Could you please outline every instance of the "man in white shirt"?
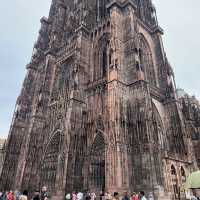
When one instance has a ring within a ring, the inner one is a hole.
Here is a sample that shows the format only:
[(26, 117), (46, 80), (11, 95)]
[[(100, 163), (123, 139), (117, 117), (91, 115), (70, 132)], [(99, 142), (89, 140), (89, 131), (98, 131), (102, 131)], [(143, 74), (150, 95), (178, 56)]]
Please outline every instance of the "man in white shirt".
[(83, 200), (83, 193), (82, 192), (78, 192), (77, 197), (78, 200)]

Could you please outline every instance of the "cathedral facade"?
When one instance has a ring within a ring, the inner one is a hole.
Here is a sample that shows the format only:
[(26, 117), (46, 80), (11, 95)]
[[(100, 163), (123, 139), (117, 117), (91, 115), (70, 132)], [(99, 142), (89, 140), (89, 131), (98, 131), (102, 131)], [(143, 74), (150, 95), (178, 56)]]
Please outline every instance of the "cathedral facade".
[(27, 72), (20, 95), (17, 100), (16, 107), (10, 131), (0, 185), (4, 189), (27, 189), (31, 192), (46, 185), (53, 200), (62, 200), (66, 192), (88, 190), (96, 192), (105, 191), (131, 192), (143, 190), (147, 193), (153, 192), (156, 199), (184, 199), (184, 193), (182, 187), (187, 175), (198, 168), (196, 156), (192, 139), (192, 135), (196, 130), (186, 120), (177, 95), (173, 71), (167, 59), (163, 46), (162, 39), (163, 31), (158, 24), (155, 7), (150, 0), (52, 0), (49, 17), (41, 19), (41, 27), (37, 41), (34, 46), (31, 62), (27, 66)]
[(0, 137), (0, 175), (2, 170), (2, 169), (5, 156), (5, 154), (6, 148), (5, 150), (6, 144), (6, 140), (5, 139), (1, 139)]

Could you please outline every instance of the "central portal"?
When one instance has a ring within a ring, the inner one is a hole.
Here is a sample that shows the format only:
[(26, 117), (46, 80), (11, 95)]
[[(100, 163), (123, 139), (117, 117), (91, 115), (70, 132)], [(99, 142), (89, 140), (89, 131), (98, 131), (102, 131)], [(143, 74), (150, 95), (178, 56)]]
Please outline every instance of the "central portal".
[(90, 172), (90, 176), (89, 183), (91, 191), (98, 193), (101, 191), (105, 191), (105, 142), (102, 134), (100, 133), (98, 133), (95, 139), (91, 149)]

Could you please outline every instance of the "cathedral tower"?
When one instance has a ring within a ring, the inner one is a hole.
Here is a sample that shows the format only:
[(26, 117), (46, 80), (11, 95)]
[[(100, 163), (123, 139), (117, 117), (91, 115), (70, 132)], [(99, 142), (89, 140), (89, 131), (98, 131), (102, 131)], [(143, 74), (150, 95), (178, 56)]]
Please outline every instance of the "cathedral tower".
[(166, 57), (162, 41), (163, 30), (158, 25), (155, 8), (151, 0), (52, 0), (49, 17), (41, 19), (41, 27), (38, 38), (35, 44), (31, 61), (27, 66), (27, 73), (20, 96), (18, 98), (8, 141), (7, 152), (1, 177), (1, 187), (5, 189), (28, 189), (32, 191), (46, 185), (53, 199), (62, 200), (66, 192), (89, 190), (97, 192), (104, 191), (114, 192), (135, 191), (145, 190), (147, 194), (153, 192), (156, 199), (181, 199), (184, 194), (180, 189), (185, 180), (186, 175), (197, 167), (191, 140), (191, 132), (185, 121), (176, 96), (173, 71)]

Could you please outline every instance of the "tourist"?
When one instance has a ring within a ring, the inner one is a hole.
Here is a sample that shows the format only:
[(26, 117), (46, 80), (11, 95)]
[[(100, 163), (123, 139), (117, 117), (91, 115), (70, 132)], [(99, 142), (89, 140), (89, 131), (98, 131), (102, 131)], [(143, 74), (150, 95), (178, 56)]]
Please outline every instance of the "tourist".
[(95, 192), (93, 192), (89, 195), (91, 196), (91, 200), (95, 200), (96, 199), (96, 195)]
[(198, 197), (198, 192), (200, 194), (200, 189), (192, 189), (193, 196), (192, 194), (191, 199), (192, 200), (200, 200), (200, 195)]
[(2, 192), (0, 192), (0, 200), (4, 199), (3, 198), (4, 193)]
[(138, 195), (134, 192), (132, 195), (132, 200), (139, 200), (139, 199)]
[(15, 200), (14, 192), (12, 191), (10, 191), (7, 196), (7, 200)]
[(139, 199), (142, 200), (147, 200), (145, 196), (145, 192), (144, 191), (140, 191), (139, 195)]
[(119, 193), (118, 192), (114, 192), (114, 194), (112, 200), (119, 200)]
[(21, 196), (20, 194), (19, 200), (28, 200), (28, 191), (26, 190), (24, 190), (22, 194)]
[(71, 200), (71, 194), (69, 193), (67, 193), (65, 198), (67, 199), (65, 200)]
[(112, 195), (107, 191), (105, 194), (105, 200), (111, 200), (112, 199)]
[(100, 194), (100, 200), (105, 200), (105, 196), (103, 191), (101, 191)]
[(44, 186), (42, 188), (41, 196), (41, 200), (48, 200), (48, 197), (47, 188), (48, 187)]
[(0, 192), (0, 200), (3, 200), (3, 197), (4, 193), (2, 192)]
[(154, 200), (154, 196), (152, 192), (150, 192), (148, 198), (148, 200)]
[(88, 190), (85, 194), (85, 198), (83, 199), (87, 200), (91, 200), (91, 196)]
[(106, 191), (104, 195), (105, 196), (105, 200), (108, 200), (108, 192)]
[(15, 190), (14, 194), (15, 196), (15, 200), (19, 200), (19, 198), (21, 194), (18, 190)]
[(77, 195), (75, 191), (73, 191), (72, 194), (72, 200), (77, 200)]
[(124, 200), (130, 200), (129, 195), (128, 197), (128, 192), (125, 192), (124, 195), (125, 196), (121, 199)]
[(7, 200), (7, 198), (8, 192), (3, 192), (2, 196), (1, 196), (0, 200)]
[(77, 200), (83, 200), (83, 193), (82, 192), (78, 192), (77, 195)]
[(19, 198), (21, 194), (17, 189), (14, 193), (15, 195), (15, 199), (18, 200), (19, 200)]
[(35, 192), (32, 200), (40, 200), (40, 192), (36, 190)]

